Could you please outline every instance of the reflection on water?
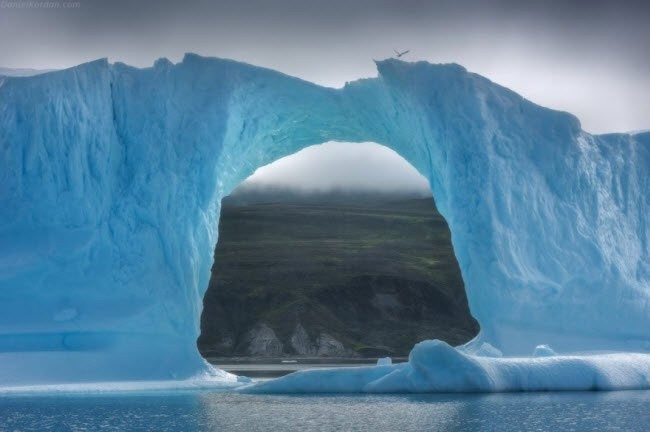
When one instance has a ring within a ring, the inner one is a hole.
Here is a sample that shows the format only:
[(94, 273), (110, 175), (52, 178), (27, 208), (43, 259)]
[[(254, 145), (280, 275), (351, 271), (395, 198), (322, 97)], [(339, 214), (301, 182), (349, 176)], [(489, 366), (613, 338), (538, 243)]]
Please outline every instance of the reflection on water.
[(345, 431), (473, 431), (477, 430), (514, 431), (530, 430), (545, 431), (580, 431), (603, 430), (650, 431), (650, 391), (598, 393), (559, 393), (467, 395), (283, 396), (244, 395), (211, 391), (184, 392), (134, 394), (47, 396), (0, 396), (0, 431), (91, 431), (102, 430), (119, 431), (144, 430), (167, 431)]

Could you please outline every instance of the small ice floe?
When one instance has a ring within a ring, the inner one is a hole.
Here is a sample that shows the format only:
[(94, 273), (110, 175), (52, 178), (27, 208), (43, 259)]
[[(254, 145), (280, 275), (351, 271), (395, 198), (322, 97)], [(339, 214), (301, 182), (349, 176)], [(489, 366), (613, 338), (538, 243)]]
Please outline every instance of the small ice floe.
[(501, 351), (487, 342), (484, 342), (474, 354), (477, 356), (486, 357), (490, 357), (499, 358), (504, 356)]
[(548, 345), (544, 344), (536, 346), (533, 352), (533, 357), (548, 357), (555, 356), (557, 355), (555, 351)]
[(378, 358), (376, 366), (388, 366), (392, 365), (392, 361), (391, 357), (384, 357), (382, 358)]

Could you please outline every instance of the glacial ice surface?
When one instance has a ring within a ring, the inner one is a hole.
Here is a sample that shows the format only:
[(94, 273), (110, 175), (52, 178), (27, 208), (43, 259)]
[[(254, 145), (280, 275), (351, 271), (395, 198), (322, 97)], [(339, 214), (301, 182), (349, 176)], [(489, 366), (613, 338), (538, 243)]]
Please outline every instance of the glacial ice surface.
[(205, 373), (220, 377), (200, 356), (196, 348), (202, 297), (207, 286), (217, 234), (220, 200), (257, 168), (310, 145), (328, 141), (375, 142), (394, 149), (428, 178), (439, 209), (449, 224), (471, 311), (482, 327), (477, 339), (455, 349), (436, 341), (417, 344), (408, 363), (337, 372), (305, 372), (253, 388), (274, 391), (314, 390), (325, 377), (329, 390), (402, 391), (624, 388), (648, 388), (650, 380), (650, 269), (648, 223), (650, 191), (650, 133), (589, 135), (573, 115), (541, 107), (457, 65), (377, 61), (378, 77), (351, 82), (341, 89), (326, 88), (272, 71), (237, 62), (188, 54), (178, 65), (162, 59), (144, 70), (100, 60), (69, 69), (27, 77), (3, 77), (0, 81), (0, 387), (69, 383), (190, 380)]

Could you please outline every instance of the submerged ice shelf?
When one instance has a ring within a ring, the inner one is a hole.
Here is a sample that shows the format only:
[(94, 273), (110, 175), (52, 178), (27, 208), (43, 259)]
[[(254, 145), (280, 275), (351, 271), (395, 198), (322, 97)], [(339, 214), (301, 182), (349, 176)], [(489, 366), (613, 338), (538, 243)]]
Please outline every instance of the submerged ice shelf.
[[(563, 388), (570, 376), (592, 377), (605, 388), (648, 387), (650, 339), (650, 255), (648, 219), (650, 212), (650, 133), (590, 136), (572, 115), (543, 108), (459, 66), (385, 60), (377, 63), (379, 78), (355, 81), (340, 89), (325, 88), (272, 71), (240, 63), (188, 54), (180, 64), (160, 60), (151, 68), (140, 69), (100, 60), (65, 70), (29, 77), (3, 77), (0, 87), (0, 387), (96, 381), (183, 380), (213, 372), (196, 350), (202, 296), (207, 286), (217, 232), (220, 200), (257, 168), (313, 144), (329, 141), (373, 141), (394, 149), (429, 179), (439, 211), (448, 221), (472, 312), (482, 326), (478, 338), (457, 350), (436, 343), (432, 354), (406, 366), (394, 365), (376, 388), (410, 388), (436, 390), (444, 378), (434, 372), (462, 364), (494, 381), (485, 390), (506, 389), (496, 375)], [(576, 353), (604, 352), (619, 353), (577, 360)], [(293, 382), (298, 378), (286, 378), (274, 384)]]

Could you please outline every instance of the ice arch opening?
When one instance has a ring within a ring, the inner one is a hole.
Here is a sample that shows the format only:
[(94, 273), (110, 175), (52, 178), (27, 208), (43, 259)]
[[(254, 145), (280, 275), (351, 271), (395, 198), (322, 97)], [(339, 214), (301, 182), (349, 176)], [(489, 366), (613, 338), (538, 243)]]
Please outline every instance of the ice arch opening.
[(341, 89), (325, 88), (268, 70), (230, 61), (189, 55), (178, 65), (162, 59), (150, 68), (140, 69), (101, 60), (67, 70), (22, 78), (2, 78), (0, 95), (0, 384), (73, 381), (183, 378), (210, 371), (195, 348), (203, 289), (207, 286), (220, 200), (258, 167), (310, 145), (330, 141), (374, 142), (391, 147), (429, 179), (440, 211), (448, 221), (472, 312), (481, 325), (481, 335), (464, 350), (478, 350), (485, 341), (507, 355), (529, 355), (538, 344), (549, 344), (559, 353), (593, 350), (644, 351), (650, 350), (650, 257), (648, 241), (650, 134), (589, 135), (572, 115), (546, 109), (457, 65), (378, 61), (379, 77), (351, 82)]
[(453, 345), (465, 343), (476, 335), (479, 327), (469, 312), (460, 270), (454, 255), (446, 222), (436, 211), (428, 180), (392, 150), (374, 143), (329, 143), (309, 147), (258, 169), (221, 202), (218, 239), (210, 282), (204, 298), (198, 347), (203, 356), (219, 365), (215, 357), (252, 356), (348, 357), (407, 356), (414, 344), (424, 339), (442, 339)]

